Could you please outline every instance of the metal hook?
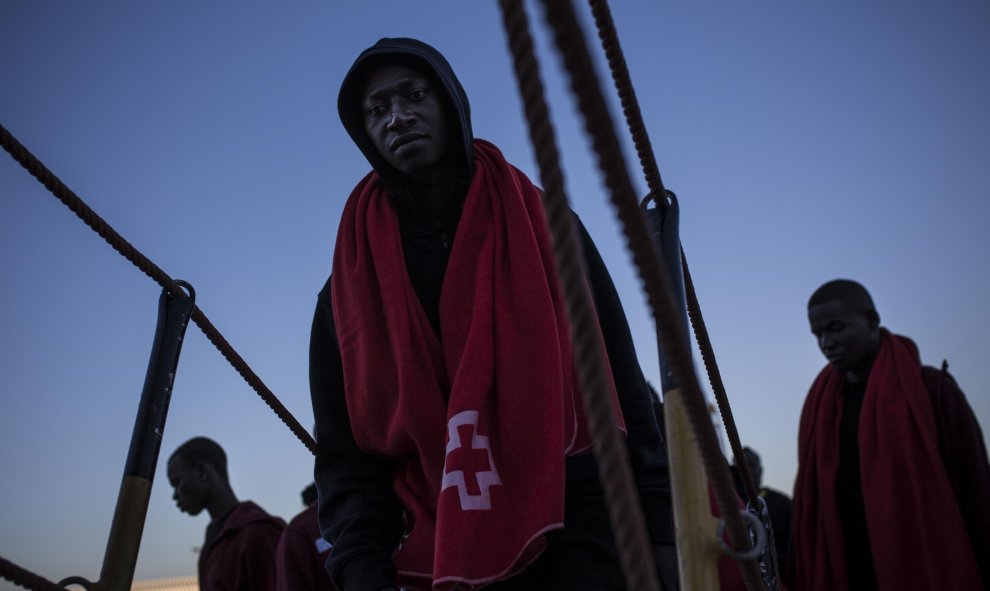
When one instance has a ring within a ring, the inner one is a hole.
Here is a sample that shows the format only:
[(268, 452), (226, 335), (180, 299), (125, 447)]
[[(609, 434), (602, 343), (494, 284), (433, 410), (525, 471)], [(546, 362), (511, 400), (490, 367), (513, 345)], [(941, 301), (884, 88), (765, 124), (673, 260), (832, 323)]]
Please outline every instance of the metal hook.
[(766, 545), (767, 537), (766, 531), (759, 519), (754, 515), (746, 510), (739, 513), (744, 520), (749, 522), (748, 527), (750, 533), (750, 537), (753, 542), (753, 547), (743, 552), (731, 548), (725, 541), (723, 537), (725, 526), (725, 522), (724, 518), (719, 520), (717, 534), (718, 540), (722, 548), (723, 553), (727, 556), (738, 561), (744, 561), (755, 560), (760, 557)]
[(57, 586), (65, 588), (70, 585), (77, 585), (81, 586), (88, 591), (92, 589), (94, 584), (83, 577), (79, 576), (70, 576), (57, 583)]
[[(186, 281), (179, 279), (180, 280), (175, 280), (175, 284), (182, 288), (188, 293), (184, 294), (195, 301), (195, 291), (191, 284)], [(175, 296), (180, 294), (171, 294)]]
[(641, 201), (640, 205), (642, 209), (646, 210), (651, 201), (659, 208), (664, 209), (670, 205), (675, 205), (677, 200), (676, 194), (672, 191), (665, 189), (665, 197), (663, 201), (658, 200), (653, 192), (648, 193)]

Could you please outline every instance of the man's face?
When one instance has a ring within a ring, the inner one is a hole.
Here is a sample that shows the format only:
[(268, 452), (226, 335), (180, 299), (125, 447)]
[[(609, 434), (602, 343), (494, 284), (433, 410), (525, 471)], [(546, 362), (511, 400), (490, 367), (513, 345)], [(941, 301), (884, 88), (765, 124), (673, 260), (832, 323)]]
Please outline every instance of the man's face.
[(366, 87), (363, 106), (365, 129), (374, 146), (386, 161), (401, 173), (417, 181), (427, 175), (445, 159), (448, 148), (448, 128), (442, 92), (429, 77), (403, 65), (391, 65), (380, 68), (371, 74)]
[(856, 309), (844, 302), (837, 300), (819, 304), (809, 307), (808, 312), (811, 330), (817, 340), (819, 347), (831, 365), (846, 376), (851, 382), (861, 382), (867, 379), (880, 344), (879, 323), (875, 316)]
[(744, 449), (744, 456), (747, 467), (755, 487), (759, 489), (762, 482), (762, 473), (763, 471), (760, 459), (755, 455), (748, 453), (747, 454)]
[(174, 490), (173, 499), (180, 511), (193, 515), (199, 514), (205, 507), (209, 494), (209, 490), (204, 467), (199, 464), (191, 462), (180, 456), (169, 459), (167, 470), (168, 479)]

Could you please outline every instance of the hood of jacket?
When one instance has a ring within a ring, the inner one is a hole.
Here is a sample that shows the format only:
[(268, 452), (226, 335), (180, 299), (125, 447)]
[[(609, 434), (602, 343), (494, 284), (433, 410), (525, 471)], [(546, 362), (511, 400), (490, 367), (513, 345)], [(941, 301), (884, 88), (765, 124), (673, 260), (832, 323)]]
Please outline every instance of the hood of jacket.
[(449, 116), (449, 122), (461, 141), (454, 141), (452, 145), (461, 151), (457, 157), (464, 159), (460, 162), (465, 168), (465, 178), (470, 179), (473, 174), (474, 161), (473, 142), (469, 103), (465, 92), (450, 65), (441, 53), (431, 46), (418, 40), (409, 38), (383, 38), (360, 54), (345, 76), (338, 95), (338, 113), (347, 132), (393, 195), (404, 193), (406, 184), (403, 175), (387, 163), (375, 147), (365, 131), (363, 107), (365, 84), (370, 72), (379, 67), (398, 63), (409, 65), (434, 77), (444, 92), (453, 111)]

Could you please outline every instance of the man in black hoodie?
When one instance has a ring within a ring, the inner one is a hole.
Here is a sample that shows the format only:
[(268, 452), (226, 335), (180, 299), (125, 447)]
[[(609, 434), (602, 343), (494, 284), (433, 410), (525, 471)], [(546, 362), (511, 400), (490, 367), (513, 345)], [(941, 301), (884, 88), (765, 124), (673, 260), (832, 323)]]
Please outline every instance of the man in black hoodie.
[[(580, 400), (564, 311), (537, 188), (490, 144), (472, 136), (468, 98), (445, 58), (431, 46), (412, 39), (385, 39), (360, 54), (342, 83), (337, 106), (343, 124), (374, 170), (357, 185), (348, 201), (339, 228), (332, 275), (319, 295), (311, 339), (310, 379), (318, 436), (315, 473), (322, 535), (333, 545), (326, 568), (343, 591), (394, 589), (398, 585), (413, 589), (625, 589)], [(624, 313), (606, 268), (588, 234), (577, 221), (587, 263), (587, 280), (596, 304), (602, 344), (608, 355), (612, 393), (623, 417), (626, 441), (649, 532), (659, 556), (672, 557), (673, 537), (665, 450), (650, 391), (638, 364)]]

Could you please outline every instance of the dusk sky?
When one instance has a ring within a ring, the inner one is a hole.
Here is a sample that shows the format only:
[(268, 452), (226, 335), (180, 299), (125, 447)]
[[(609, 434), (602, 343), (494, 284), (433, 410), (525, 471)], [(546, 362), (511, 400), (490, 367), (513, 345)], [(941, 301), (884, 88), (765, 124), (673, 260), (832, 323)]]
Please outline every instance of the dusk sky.
[[(742, 438), (764, 456), (766, 484), (790, 494), (797, 467), (797, 425), (805, 394), (824, 362), (806, 325), (806, 299), (819, 284), (839, 276), (860, 280), (872, 292), (884, 325), (917, 341), (924, 362), (936, 366), (946, 359), (985, 431), (989, 427), (990, 232), (990, 3), (977, 1), (765, 2), (614, 2), (612, 10), (665, 183), (680, 196), (684, 245)], [(329, 274), (337, 224), (347, 195), (370, 168), (344, 131), (335, 111), (339, 82), (358, 53), (385, 35), (420, 37), (446, 54), (470, 97), (475, 135), (498, 144), (509, 160), (539, 182), (496, 3), (472, 1), (291, 2), (165, 2), (6, 0), (0, 3), (0, 122), (120, 233), (173, 277), (191, 282), (204, 312), (307, 429), (313, 424), (308, 385), (308, 341), (316, 295)], [(160, 288), (117, 254), (4, 152), (0, 157), (0, 308), (6, 312), (0, 337), (0, 555), (54, 581), (73, 575), (97, 580), (154, 334)], [(208, 435), (226, 448), (234, 491), (288, 520), (302, 508), (299, 492), (312, 480), (312, 456), (192, 324), (181, 356), (137, 568), (137, 579), (193, 575), (208, 516), (189, 517), (176, 510), (164, 472), (170, 452), (191, 436)], [(529, 3), (572, 204), (601, 250), (626, 307), (642, 366), (649, 380), (659, 385), (654, 326), (545, 28), (540, 5)], [(631, 145), (625, 138), (631, 175), (646, 192)], [(621, 135), (627, 136), (619, 110), (612, 110)], [(575, 4), (587, 23), (587, 5)]]

